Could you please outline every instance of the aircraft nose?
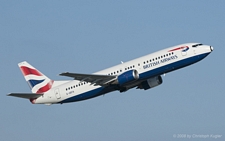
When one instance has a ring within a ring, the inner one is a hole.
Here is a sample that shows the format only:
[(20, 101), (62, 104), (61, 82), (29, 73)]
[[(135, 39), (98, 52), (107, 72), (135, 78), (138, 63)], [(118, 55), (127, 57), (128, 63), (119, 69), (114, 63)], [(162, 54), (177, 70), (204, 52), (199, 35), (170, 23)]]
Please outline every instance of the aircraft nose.
[(211, 53), (213, 51), (213, 47), (211, 45), (210, 47)]

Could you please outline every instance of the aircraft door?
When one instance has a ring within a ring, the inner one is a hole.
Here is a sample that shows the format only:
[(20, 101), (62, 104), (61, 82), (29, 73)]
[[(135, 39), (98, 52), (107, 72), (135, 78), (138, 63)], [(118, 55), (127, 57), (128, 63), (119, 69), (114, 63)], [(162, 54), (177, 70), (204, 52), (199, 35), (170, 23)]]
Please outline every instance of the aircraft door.
[(57, 99), (60, 99), (61, 97), (59, 90), (60, 89), (55, 89), (55, 95)]
[(181, 52), (182, 56), (186, 56), (189, 49), (189, 47), (187, 46), (185, 46), (181, 48)]
[(192, 48), (194, 54), (196, 54), (196, 49), (194, 48)]
[(182, 56), (186, 56), (188, 54), (185, 52), (181, 52)]

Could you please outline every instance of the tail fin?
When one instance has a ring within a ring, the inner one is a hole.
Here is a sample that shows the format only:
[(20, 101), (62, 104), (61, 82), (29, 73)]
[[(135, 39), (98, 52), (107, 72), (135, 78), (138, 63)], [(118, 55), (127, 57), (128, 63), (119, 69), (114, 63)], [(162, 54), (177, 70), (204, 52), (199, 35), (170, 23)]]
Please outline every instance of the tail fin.
[(51, 89), (54, 82), (54, 81), (50, 79), (35, 68), (25, 61), (18, 64), (18, 67), (19, 65), (21, 71), (25, 78), (25, 79), (30, 87), (33, 94), (34, 93), (42, 93), (46, 92)]

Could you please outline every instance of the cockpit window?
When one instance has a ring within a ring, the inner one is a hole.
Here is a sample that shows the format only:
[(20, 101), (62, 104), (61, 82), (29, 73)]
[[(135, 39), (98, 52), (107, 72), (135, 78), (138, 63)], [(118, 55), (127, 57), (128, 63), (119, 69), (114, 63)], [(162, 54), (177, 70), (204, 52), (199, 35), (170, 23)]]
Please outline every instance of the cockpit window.
[(194, 44), (196, 45), (192, 45), (192, 47), (195, 47), (203, 45), (204, 44)]

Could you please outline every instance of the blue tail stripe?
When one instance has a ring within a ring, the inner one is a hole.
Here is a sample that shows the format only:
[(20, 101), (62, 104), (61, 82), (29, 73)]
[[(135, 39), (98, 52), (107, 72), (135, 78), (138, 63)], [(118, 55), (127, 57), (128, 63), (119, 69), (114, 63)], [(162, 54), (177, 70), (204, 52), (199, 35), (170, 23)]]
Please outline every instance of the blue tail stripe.
[(34, 88), (33, 87), (38, 84), (43, 82), (45, 79), (41, 80), (28, 80), (28, 82), (30, 86), (30, 87)]

